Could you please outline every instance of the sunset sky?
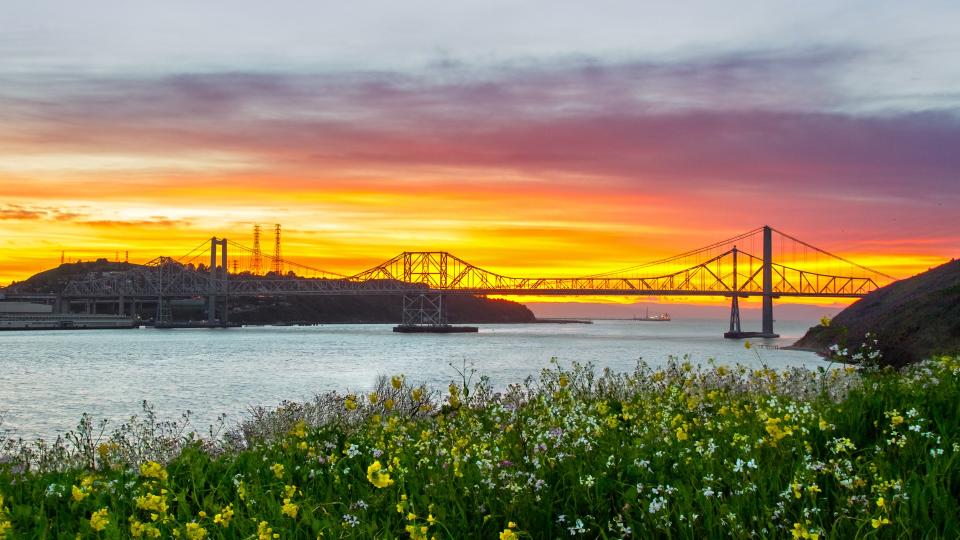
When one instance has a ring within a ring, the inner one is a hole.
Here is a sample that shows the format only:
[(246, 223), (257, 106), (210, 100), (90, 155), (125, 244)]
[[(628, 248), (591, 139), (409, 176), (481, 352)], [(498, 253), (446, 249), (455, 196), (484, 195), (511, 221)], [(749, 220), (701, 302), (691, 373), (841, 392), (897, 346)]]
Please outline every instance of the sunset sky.
[(512, 275), (578, 275), (619, 268), (683, 251), (768, 224), (821, 247), (898, 276), (910, 275), (960, 255), (960, 6), (955, 2), (683, 2), (683, 7), (620, 1), (340, 2), (137, 0), (106, 2), (32, 1), (5, 3), (0, 18), (0, 286), (58, 264), (62, 250), (70, 260), (113, 256), (128, 250), (132, 262), (185, 253), (212, 234), (249, 244), (252, 224), (284, 226), (284, 256), (314, 266), (352, 274), (406, 250), (448, 250), (475, 264)]

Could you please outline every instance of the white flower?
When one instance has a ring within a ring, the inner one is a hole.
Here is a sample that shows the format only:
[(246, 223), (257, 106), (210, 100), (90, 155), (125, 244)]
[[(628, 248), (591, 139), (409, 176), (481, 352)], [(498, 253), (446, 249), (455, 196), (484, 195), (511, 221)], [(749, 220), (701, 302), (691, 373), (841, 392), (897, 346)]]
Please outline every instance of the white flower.
[(648, 507), (648, 511), (651, 515), (657, 513), (663, 509), (667, 504), (667, 500), (662, 497), (657, 497), (651, 501)]

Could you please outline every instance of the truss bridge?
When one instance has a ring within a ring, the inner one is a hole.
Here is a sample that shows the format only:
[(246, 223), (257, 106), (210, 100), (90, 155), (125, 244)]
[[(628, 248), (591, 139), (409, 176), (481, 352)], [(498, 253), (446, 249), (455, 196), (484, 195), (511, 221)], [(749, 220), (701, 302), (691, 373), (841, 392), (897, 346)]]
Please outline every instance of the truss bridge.
[[(271, 271), (261, 275), (263, 253), (225, 239), (211, 238), (180, 259), (161, 257), (129, 271), (69, 282), (61, 296), (69, 302), (115, 303), (120, 314), (133, 302), (156, 302), (158, 322), (169, 317), (169, 303), (188, 299), (204, 301), (210, 324), (227, 324), (229, 299), (248, 296), (346, 295), (395, 295), (403, 298), (403, 325), (446, 326), (443, 298), (447, 295), (560, 296), (706, 296), (731, 298), (729, 337), (774, 337), (773, 299), (789, 297), (858, 298), (896, 279), (823, 250), (768, 226), (764, 226), (710, 245), (663, 259), (599, 274), (570, 277), (513, 277), (478, 267), (446, 251), (404, 252), (371, 268), (349, 275), (326, 271), (284, 260), (271, 260)], [(744, 332), (741, 327), (739, 307), (740, 298), (762, 297), (762, 327), (760, 332)], [(229, 266), (228, 250), (234, 253), (232, 272)], [(209, 265), (205, 265), (209, 245)]]

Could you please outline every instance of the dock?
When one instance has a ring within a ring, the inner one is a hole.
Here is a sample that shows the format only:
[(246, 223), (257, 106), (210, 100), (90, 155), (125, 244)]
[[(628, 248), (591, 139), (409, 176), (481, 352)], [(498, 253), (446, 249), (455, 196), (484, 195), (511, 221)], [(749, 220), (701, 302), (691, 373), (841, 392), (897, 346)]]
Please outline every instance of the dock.
[(729, 339), (765, 338), (780, 338), (779, 334), (762, 332), (735, 331), (733, 332), (725, 332), (723, 337)]
[(474, 333), (478, 332), (478, 327), (470, 326), (435, 325), (398, 325), (393, 328), (393, 332), (402, 333)]

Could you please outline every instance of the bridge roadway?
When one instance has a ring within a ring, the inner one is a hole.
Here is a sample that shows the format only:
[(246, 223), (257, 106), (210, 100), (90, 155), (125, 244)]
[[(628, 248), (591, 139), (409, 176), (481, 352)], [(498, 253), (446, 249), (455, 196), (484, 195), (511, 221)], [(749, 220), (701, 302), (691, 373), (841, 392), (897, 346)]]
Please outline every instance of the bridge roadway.
[[(159, 320), (170, 315), (165, 303), (177, 298), (207, 298), (208, 320), (227, 322), (227, 298), (246, 296), (398, 295), (404, 297), (404, 325), (444, 325), (446, 320), (442, 300), (443, 295), (550, 296), (719, 296), (731, 298), (730, 337), (746, 334), (740, 328), (739, 299), (760, 296), (763, 303), (761, 336), (773, 336), (772, 299), (784, 297), (859, 298), (881, 286), (874, 277), (859, 275), (832, 275), (810, 271), (772, 261), (772, 228), (764, 227), (746, 234), (762, 234), (763, 256), (756, 256), (738, 249), (735, 245), (719, 254), (713, 254), (720, 243), (684, 255), (706, 254), (691, 266), (650, 277), (612, 277), (608, 275), (570, 278), (520, 278), (501, 275), (475, 266), (446, 252), (405, 252), (381, 264), (353, 276), (330, 279), (255, 277), (227, 273), (227, 240), (214, 238), (210, 242), (210, 264), (207, 271), (201, 272), (168, 258), (160, 258), (145, 266), (92, 278), (72, 281), (63, 289), (62, 298), (67, 302), (96, 302), (117, 303), (119, 313), (123, 313), (126, 302), (157, 303)], [(882, 275), (824, 252), (820, 252), (866, 271)]]

